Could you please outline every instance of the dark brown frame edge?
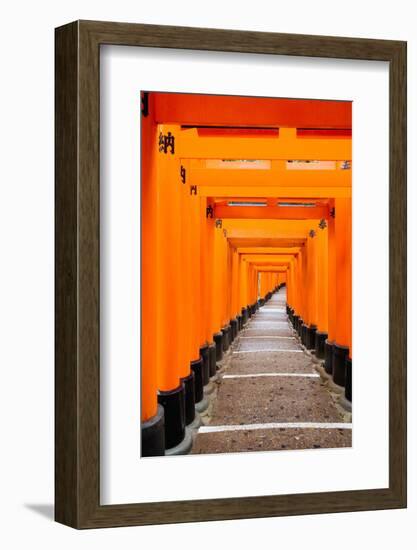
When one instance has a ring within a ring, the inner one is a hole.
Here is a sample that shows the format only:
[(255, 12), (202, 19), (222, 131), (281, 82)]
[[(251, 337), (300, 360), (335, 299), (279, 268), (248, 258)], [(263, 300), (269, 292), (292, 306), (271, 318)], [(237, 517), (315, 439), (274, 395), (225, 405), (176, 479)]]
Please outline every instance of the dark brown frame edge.
[[(56, 99), (56, 250), (55, 427), (55, 521), (77, 528), (90, 528), (263, 517), (398, 508), (406, 507), (406, 42), (394, 41), (179, 27), (85, 21), (77, 21), (56, 29)], [(99, 49), (106, 44), (315, 57), (388, 61), (390, 69), (390, 188), (389, 272), (390, 282), (389, 305), (389, 488), (352, 491), (117, 505), (100, 505), (99, 500), (99, 92)]]

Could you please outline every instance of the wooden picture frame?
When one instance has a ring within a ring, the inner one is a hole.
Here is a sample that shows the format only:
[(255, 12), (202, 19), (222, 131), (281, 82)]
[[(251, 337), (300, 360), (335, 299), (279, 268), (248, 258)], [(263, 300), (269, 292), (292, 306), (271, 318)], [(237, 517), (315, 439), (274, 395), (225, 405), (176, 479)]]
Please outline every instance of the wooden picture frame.
[[(56, 29), (56, 329), (55, 474), (56, 488), (55, 521), (77, 528), (91, 528), (265, 517), (396, 508), (406, 507), (406, 42), (179, 27), (87, 21), (77, 21)], [(100, 396), (99, 315), (99, 67), (100, 46), (108, 44), (150, 47), (381, 61), (389, 62), (390, 109), (389, 152), (389, 278), (389, 488), (318, 493), (115, 505), (100, 505), (99, 492)]]

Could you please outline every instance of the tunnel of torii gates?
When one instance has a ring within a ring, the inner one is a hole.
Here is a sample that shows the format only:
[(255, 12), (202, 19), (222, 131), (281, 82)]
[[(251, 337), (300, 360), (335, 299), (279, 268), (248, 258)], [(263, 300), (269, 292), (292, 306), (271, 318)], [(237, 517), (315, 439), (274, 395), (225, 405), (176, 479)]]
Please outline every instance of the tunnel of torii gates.
[(337, 385), (345, 387), (345, 397), (351, 401), (351, 106), (351, 102), (156, 93), (141, 92), (141, 224), (142, 284), (141, 367), (141, 456), (167, 455), (184, 441), (186, 431), (206, 405), (204, 388), (215, 374), (217, 363), (250, 317), (284, 284), (287, 290), (287, 313), (304, 346), (325, 362), (323, 367)]

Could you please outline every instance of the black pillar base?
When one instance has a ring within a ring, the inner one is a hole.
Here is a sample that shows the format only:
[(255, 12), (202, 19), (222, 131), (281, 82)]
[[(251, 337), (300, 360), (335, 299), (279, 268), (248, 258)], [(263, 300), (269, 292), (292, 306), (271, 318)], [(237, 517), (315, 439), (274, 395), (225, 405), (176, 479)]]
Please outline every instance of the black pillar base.
[(301, 340), (302, 336), (302, 328), (304, 323), (302, 318), (300, 316), (298, 324), (298, 328), (297, 331), (300, 338)]
[(202, 373), (203, 385), (207, 385), (209, 382), (209, 373), (210, 369), (209, 364), (209, 348), (207, 344), (200, 347), (200, 356), (203, 362), (202, 369)]
[(184, 386), (185, 398), (185, 424), (188, 425), (194, 421), (195, 417), (195, 376), (192, 369), (190, 375), (180, 379)]
[(248, 317), (248, 313), (247, 308), (242, 308), (242, 327), (247, 323)]
[(165, 420), (164, 424), (165, 432), (165, 449), (169, 449), (179, 444), (185, 438), (185, 394), (184, 385), (182, 384), (173, 390), (165, 391), (158, 391), (158, 403), (163, 406)]
[(307, 327), (306, 334), (306, 342), (305, 347), (309, 350), (315, 349), (315, 335), (317, 330), (317, 326), (315, 325), (309, 325), (311, 326)]
[(298, 315), (294, 315), (293, 318), (293, 326), (295, 330), (298, 330), (298, 326), (300, 318), (300, 316)]
[(234, 318), (230, 320), (231, 332), (231, 341), (233, 342), (236, 337), (238, 333), (238, 322), (237, 318)]
[(162, 406), (158, 404), (156, 415), (146, 421), (141, 423), (141, 457), (161, 456), (165, 456), (165, 441), (164, 418), (164, 410)]
[(320, 359), (324, 359), (325, 355), (325, 342), (327, 338), (328, 334), (324, 332), (318, 331), (317, 331), (315, 335), (315, 353), (316, 357)]
[(223, 357), (223, 334), (222, 332), (218, 332), (213, 335), (213, 340), (216, 346), (216, 361), (221, 361)]
[(303, 323), (301, 329), (301, 341), (304, 346), (306, 346), (307, 337), (307, 333), (308, 327), (305, 323)]
[(246, 308), (248, 314), (248, 318), (251, 318), (252, 314), (252, 310), (250, 305), (249, 304)]
[(351, 402), (352, 400), (352, 360), (349, 356), (346, 359), (346, 367), (345, 388), (345, 396), (347, 400)]
[(203, 373), (204, 367), (203, 360), (200, 358), (199, 360), (191, 361), (190, 365), (191, 369), (194, 374), (195, 399), (195, 403), (199, 403), (204, 397), (204, 382)]
[(346, 376), (346, 359), (349, 353), (349, 348), (345, 346), (341, 346), (335, 343), (333, 347), (333, 360), (332, 364), (333, 370), (333, 381), (340, 386), (345, 386)]
[(231, 341), (230, 335), (231, 331), (231, 329), (230, 325), (228, 325), (222, 328), (223, 338), (223, 351), (226, 352), (229, 348)]
[(217, 370), (216, 359), (216, 345), (213, 343), (209, 345), (209, 376), (211, 377), (215, 376)]
[(326, 340), (324, 346), (324, 356), (325, 360), (324, 365), (325, 372), (330, 375), (334, 374), (333, 373), (333, 350), (334, 342)]
[(243, 327), (243, 317), (242, 315), (238, 315), (237, 317), (238, 325), (238, 331), (240, 331)]

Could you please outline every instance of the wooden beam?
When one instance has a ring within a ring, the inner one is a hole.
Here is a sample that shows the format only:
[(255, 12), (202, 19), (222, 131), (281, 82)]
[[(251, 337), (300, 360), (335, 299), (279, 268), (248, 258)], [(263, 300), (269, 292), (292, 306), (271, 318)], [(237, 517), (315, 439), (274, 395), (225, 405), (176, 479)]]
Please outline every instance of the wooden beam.
[(329, 209), (327, 206), (315, 207), (287, 207), (271, 206), (259, 207), (245, 206), (241, 207), (216, 205), (214, 209), (214, 217), (224, 219), (256, 219), (295, 220), (318, 219), (327, 219), (329, 216)]
[(270, 255), (283, 253), (290, 254), (296, 254), (300, 252), (301, 248), (299, 247), (237, 247), (236, 251), (241, 254), (257, 254)]
[(282, 267), (274, 266), (266, 266), (268, 267), (264, 267), (254, 268), (259, 272), (285, 272), (287, 271), (287, 267), (286, 266)]
[(307, 238), (280, 238), (268, 236), (266, 237), (255, 237), (247, 236), (245, 237), (233, 237), (229, 239), (230, 244), (236, 248), (243, 247), (269, 247), (267, 246), (276, 247), (290, 247), (288, 248), (297, 247), (302, 248)]
[(339, 138), (335, 139), (319, 138), (296, 138), (295, 129), (288, 130), (287, 135), (278, 137), (199, 137), (196, 129), (181, 131), (179, 143), (179, 154), (182, 159), (215, 159), (294, 160), (336, 160), (340, 161), (351, 160), (352, 152), (351, 139)]
[(197, 186), (197, 193), (203, 197), (211, 197), (221, 199), (226, 199), (231, 197), (252, 198), (266, 198), (270, 197), (290, 199), (295, 198), (322, 199), (320, 198), (349, 198), (353, 195), (351, 187), (325, 187), (319, 188), (315, 187), (314, 189), (306, 187), (281, 187), (277, 186), (273, 187), (261, 186), (236, 187), (218, 186), (203, 186)]
[(297, 220), (243, 219), (224, 219), (223, 226), (227, 231), (227, 236), (229, 239), (234, 238), (248, 238), (261, 239), (265, 238), (274, 239), (285, 239), (291, 241), (295, 239), (305, 239), (310, 229), (316, 227), (318, 223), (317, 220)]
[(293, 255), (284, 253), (280, 255), (268, 256), (257, 254), (241, 254), (241, 258), (249, 262), (254, 263), (254, 262), (259, 263), (263, 263), (286, 262), (290, 261), (293, 257)]
[[(256, 164), (246, 163), (247, 168), (243, 168), (241, 163), (224, 163), (224, 168), (217, 164), (211, 168), (208, 160), (189, 160), (189, 183), (196, 186), (215, 187), (221, 186), (228, 187), (252, 187), (256, 186), (271, 187), (303, 187), (310, 188), (310, 194), (315, 190), (311, 188), (334, 187), (351, 187), (352, 181), (352, 171), (348, 169), (340, 169), (340, 163), (334, 162), (335, 169), (288, 169), (286, 161), (268, 161), (269, 168), (261, 168), (262, 164)], [(309, 163), (301, 167), (317, 166)]]
[(351, 128), (352, 120), (352, 102), (348, 101), (315, 100), (301, 99), (247, 97), (237, 96), (167, 93), (151, 93), (154, 98), (154, 110), (152, 114), (157, 122), (196, 125), (271, 126), (309, 128)]

